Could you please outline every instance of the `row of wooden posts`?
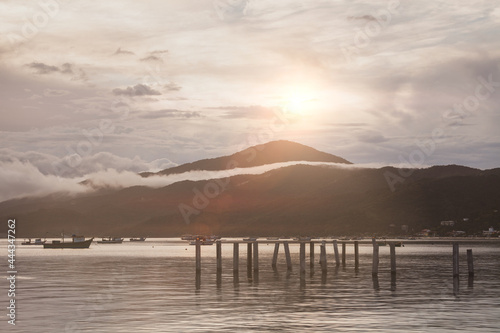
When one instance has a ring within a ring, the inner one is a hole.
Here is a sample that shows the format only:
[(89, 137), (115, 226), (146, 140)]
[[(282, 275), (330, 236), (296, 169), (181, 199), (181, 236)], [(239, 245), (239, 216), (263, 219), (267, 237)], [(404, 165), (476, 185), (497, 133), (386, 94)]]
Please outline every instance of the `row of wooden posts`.
[[(244, 241), (247, 245), (247, 272), (253, 271), (258, 272), (259, 268), (258, 241)], [(310, 266), (311, 272), (314, 268), (315, 260), (315, 242), (311, 241), (299, 241), (300, 251), (300, 273), (306, 272), (306, 243), (309, 243)], [(274, 252), (271, 265), (273, 269), (277, 269), (277, 263), (280, 243), (282, 243), (284, 248), (287, 270), (292, 270), (292, 263), (288, 240), (283, 242), (275, 242)], [(333, 247), (336, 266), (346, 265), (346, 242), (341, 242), (342, 251), (340, 256), (337, 240), (333, 240)], [(319, 262), (322, 272), (326, 273), (327, 269), (326, 241), (322, 241), (320, 245), (320, 257)], [(239, 270), (239, 246), (240, 242), (233, 242), (233, 272), (237, 273)], [(216, 261), (217, 271), (222, 271), (222, 243), (219, 239), (216, 243)], [(390, 242), (391, 270), (392, 275), (396, 273), (396, 260), (395, 243)], [(374, 240), (373, 264), (372, 275), (378, 275), (378, 246)], [(201, 273), (201, 244), (198, 240), (196, 243), (196, 271)], [(359, 268), (359, 242), (354, 240), (354, 264), (355, 268)]]
[[(247, 272), (251, 274), (253, 265), (253, 272), (259, 272), (258, 241), (244, 241), (247, 245)], [(300, 274), (305, 273), (306, 269), (306, 243), (309, 242), (310, 248), (309, 252), (310, 256), (310, 271), (314, 270), (315, 245), (315, 241), (299, 241), (300, 251)], [(272, 268), (276, 270), (280, 243), (283, 244), (285, 254), (287, 269), (292, 271), (292, 263), (288, 241), (279, 242), (275, 242), (274, 252), (272, 260)], [(337, 240), (333, 240), (333, 247), (336, 266), (346, 265), (346, 242), (341, 243), (342, 247), (341, 260), (340, 257)], [(374, 238), (372, 240), (373, 250), (372, 275), (377, 277), (379, 266), (379, 246)], [(453, 277), (459, 277), (459, 245), (456, 241), (453, 245)], [(323, 273), (327, 273), (326, 241), (322, 241), (320, 245), (320, 258), (319, 263)], [(233, 273), (237, 274), (239, 270), (239, 241), (233, 241)], [(392, 275), (396, 275), (396, 254), (394, 242), (389, 242), (390, 252), (390, 266)], [(219, 239), (216, 243), (216, 264), (218, 273), (222, 271), (222, 243)], [(201, 244), (198, 239), (196, 242), (196, 271), (198, 275), (201, 271)], [(467, 249), (467, 254), (468, 270), (469, 276), (474, 276), (474, 271), (472, 249)], [(354, 262), (355, 268), (359, 268), (359, 242), (354, 240)]]

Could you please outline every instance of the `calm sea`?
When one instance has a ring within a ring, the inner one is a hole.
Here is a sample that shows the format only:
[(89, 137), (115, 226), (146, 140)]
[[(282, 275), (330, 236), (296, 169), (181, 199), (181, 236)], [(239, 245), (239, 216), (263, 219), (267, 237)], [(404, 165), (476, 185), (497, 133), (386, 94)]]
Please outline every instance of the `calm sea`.
[[(194, 247), (176, 239), (147, 239), (146, 242), (125, 242), (121, 244), (93, 244), (87, 250), (55, 249), (17, 245), (16, 267), (18, 272), (16, 284), (17, 323), (15, 327), (9, 326), (5, 315), (0, 327), (19, 332), (321, 332), (500, 332), (500, 244), (465, 244), (460, 247), (461, 273), (458, 290), (454, 289), (452, 275), (452, 245), (423, 245), (409, 244), (397, 249), (397, 276), (391, 281), (389, 247), (380, 247), (380, 268), (378, 280), (373, 280), (371, 273), (371, 245), (360, 245), (360, 267), (355, 271), (352, 245), (347, 246), (347, 266), (335, 269), (332, 245), (328, 246), (328, 273), (324, 277), (317, 262), (314, 274), (310, 274), (308, 261), (305, 281), (300, 281), (298, 245), (290, 245), (294, 267), (291, 273), (287, 273), (284, 253), (281, 246), (277, 273), (270, 268), (274, 245), (259, 244), (260, 272), (257, 277), (248, 278), (246, 267), (246, 246), (240, 245), (240, 277), (235, 281), (232, 271), (232, 244), (223, 244), (223, 268), (221, 279), (216, 279), (215, 246), (202, 246), (202, 269), (200, 285), (196, 286)], [(473, 248), (476, 273), (473, 282), (467, 278), (466, 248)], [(6, 240), (0, 242), (3, 252), (2, 275), (6, 277), (7, 265)], [(8, 283), (2, 283), (2, 307), (6, 313)], [(319, 244), (316, 249), (316, 262), (319, 258)]]

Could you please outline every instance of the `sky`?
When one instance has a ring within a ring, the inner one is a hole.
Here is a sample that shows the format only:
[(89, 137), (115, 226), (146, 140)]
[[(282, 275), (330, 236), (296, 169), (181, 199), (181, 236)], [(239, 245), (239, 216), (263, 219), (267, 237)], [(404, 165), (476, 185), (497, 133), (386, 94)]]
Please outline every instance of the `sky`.
[(458, 164), (483, 169), (500, 167), (500, 7), (498, 1), (431, 1), (221, 0), (113, 1), (99, 2), (60, 0), (19, 1), (0, 1), (0, 183), (5, 191), (16, 186), (14, 180), (33, 177), (54, 177), (74, 179), (106, 171), (125, 172), (155, 171), (191, 161), (231, 154), (248, 147), (274, 140), (295, 141), (344, 158), (356, 164), (376, 163), (384, 165), (409, 164), (415, 166)]

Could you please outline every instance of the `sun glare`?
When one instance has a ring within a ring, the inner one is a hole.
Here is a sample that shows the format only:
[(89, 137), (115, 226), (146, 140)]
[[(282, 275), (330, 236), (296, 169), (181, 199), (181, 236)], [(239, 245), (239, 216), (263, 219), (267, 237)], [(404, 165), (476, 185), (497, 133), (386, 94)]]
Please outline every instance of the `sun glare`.
[(303, 91), (297, 90), (293, 90), (285, 95), (282, 100), (282, 107), (285, 112), (296, 115), (305, 115), (309, 113), (312, 109), (313, 104), (316, 100), (315, 96), (311, 93)]

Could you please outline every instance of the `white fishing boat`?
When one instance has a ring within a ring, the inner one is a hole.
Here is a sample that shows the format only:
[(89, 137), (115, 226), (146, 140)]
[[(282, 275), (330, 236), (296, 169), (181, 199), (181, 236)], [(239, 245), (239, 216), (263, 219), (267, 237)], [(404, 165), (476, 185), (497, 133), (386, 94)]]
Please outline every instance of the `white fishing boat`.
[(102, 241), (97, 241), (97, 243), (102, 244), (120, 244), (122, 243), (124, 239), (119, 237), (105, 237), (100, 240)]

